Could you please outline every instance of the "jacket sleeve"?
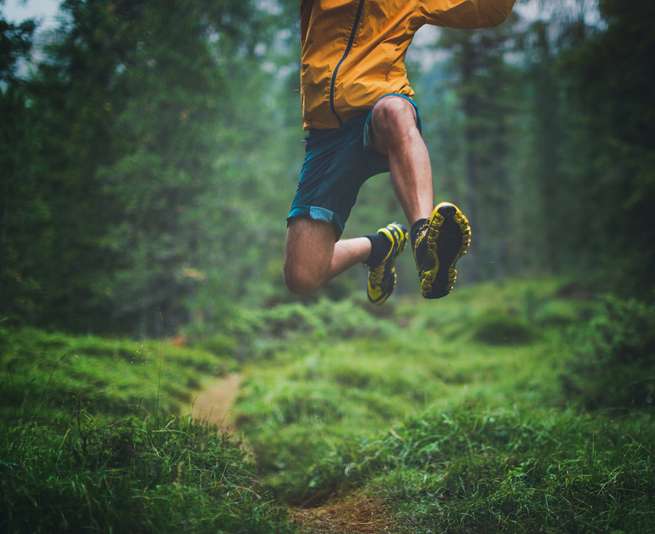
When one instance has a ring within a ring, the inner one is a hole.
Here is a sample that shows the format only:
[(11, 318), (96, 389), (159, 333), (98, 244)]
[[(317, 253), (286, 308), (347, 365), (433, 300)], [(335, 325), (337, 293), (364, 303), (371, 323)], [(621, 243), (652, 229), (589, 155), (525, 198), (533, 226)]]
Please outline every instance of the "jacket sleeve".
[(301, 44), (304, 44), (307, 34), (309, 19), (311, 14), (312, 6), (312, 0), (301, 0), (300, 5), (300, 18), (301, 40)]
[(473, 29), (497, 26), (509, 17), (516, 0), (419, 0), (420, 8), (424, 23), (446, 27), (465, 29)]

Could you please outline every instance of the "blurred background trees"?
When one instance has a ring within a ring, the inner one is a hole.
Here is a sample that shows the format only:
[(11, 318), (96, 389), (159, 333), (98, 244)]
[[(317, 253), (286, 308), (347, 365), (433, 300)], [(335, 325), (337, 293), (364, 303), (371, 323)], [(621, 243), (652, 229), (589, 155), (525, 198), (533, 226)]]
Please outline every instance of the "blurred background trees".
[[(293, 299), (282, 286), (281, 273), (286, 211), (294, 192), (303, 152), (298, 89), (297, 1), (191, 0), (163, 4), (152, 0), (64, 0), (57, 30), (39, 33), (32, 21), (10, 22), (0, 13), (0, 107), (2, 111), (0, 155), (0, 319), (74, 331), (153, 336), (168, 335), (191, 323), (197, 328), (216, 328), (228, 318), (236, 302), (255, 307)], [(655, 36), (650, 28), (655, 6), (646, 0), (527, 2), (504, 26), (479, 32), (426, 31), (408, 56), (440, 195), (460, 202), (473, 217), (475, 243), (472, 257), (462, 264), (464, 282), (534, 274), (569, 274), (594, 287), (651, 296), (654, 273), (655, 126), (651, 83), (654, 78)], [(401, 214), (386, 179), (377, 176), (364, 187), (347, 234), (367, 233)], [(324, 293), (341, 299), (360, 289), (363, 272), (355, 271), (335, 281)], [(403, 264), (401, 291), (417, 291), (409, 254)]]

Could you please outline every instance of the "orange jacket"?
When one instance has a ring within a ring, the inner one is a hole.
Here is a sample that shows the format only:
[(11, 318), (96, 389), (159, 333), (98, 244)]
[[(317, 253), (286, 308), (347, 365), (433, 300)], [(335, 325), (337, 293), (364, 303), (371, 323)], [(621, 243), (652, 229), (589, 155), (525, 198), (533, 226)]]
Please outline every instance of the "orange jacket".
[(470, 29), (495, 26), (504, 21), (511, 12), (515, 0), (301, 0), (301, 93), (304, 128), (336, 128), (360, 110), (370, 108), (378, 98), (387, 93), (396, 92), (412, 96), (414, 92), (408, 81), (404, 57), (415, 32), (425, 24)]

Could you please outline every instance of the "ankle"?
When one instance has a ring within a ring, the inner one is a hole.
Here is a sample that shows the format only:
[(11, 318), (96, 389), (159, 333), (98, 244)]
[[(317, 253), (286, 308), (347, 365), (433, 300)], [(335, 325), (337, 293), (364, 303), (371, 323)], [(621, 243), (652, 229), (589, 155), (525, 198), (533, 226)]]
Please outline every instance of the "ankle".
[(383, 233), (377, 233), (364, 236), (371, 241), (371, 251), (367, 260), (364, 262), (367, 266), (372, 268), (378, 266), (383, 260), (389, 251), (389, 248), (393, 245)]

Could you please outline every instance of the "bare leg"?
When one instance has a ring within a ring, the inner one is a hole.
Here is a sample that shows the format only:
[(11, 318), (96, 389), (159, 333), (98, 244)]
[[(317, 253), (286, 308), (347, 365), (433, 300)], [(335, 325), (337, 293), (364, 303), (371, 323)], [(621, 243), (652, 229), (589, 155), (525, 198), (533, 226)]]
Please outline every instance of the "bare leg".
[(365, 237), (360, 237), (346, 240), (341, 240), (336, 243), (332, 260), (330, 267), (329, 277), (330, 279), (357, 264), (363, 263), (368, 259), (371, 252), (371, 241)]
[(333, 226), (329, 223), (307, 219), (300, 218), (292, 221), (288, 229), (286, 253), (284, 272), (286, 284), (291, 291), (303, 295), (309, 294), (321, 287), (332, 278), (356, 264), (366, 261), (371, 251), (371, 244), (368, 238), (359, 238), (335, 241), (336, 237)]
[(416, 114), (412, 105), (406, 100), (400, 97), (389, 96), (382, 99), (375, 105), (373, 112), (373, 129), (375, 149), (389, 158), (391, 177), (395, 192), (410, 224), (420, 219), (430, 217), (434, 204), (434, 195), (431, 168), (428, 150), (416, 124)]

